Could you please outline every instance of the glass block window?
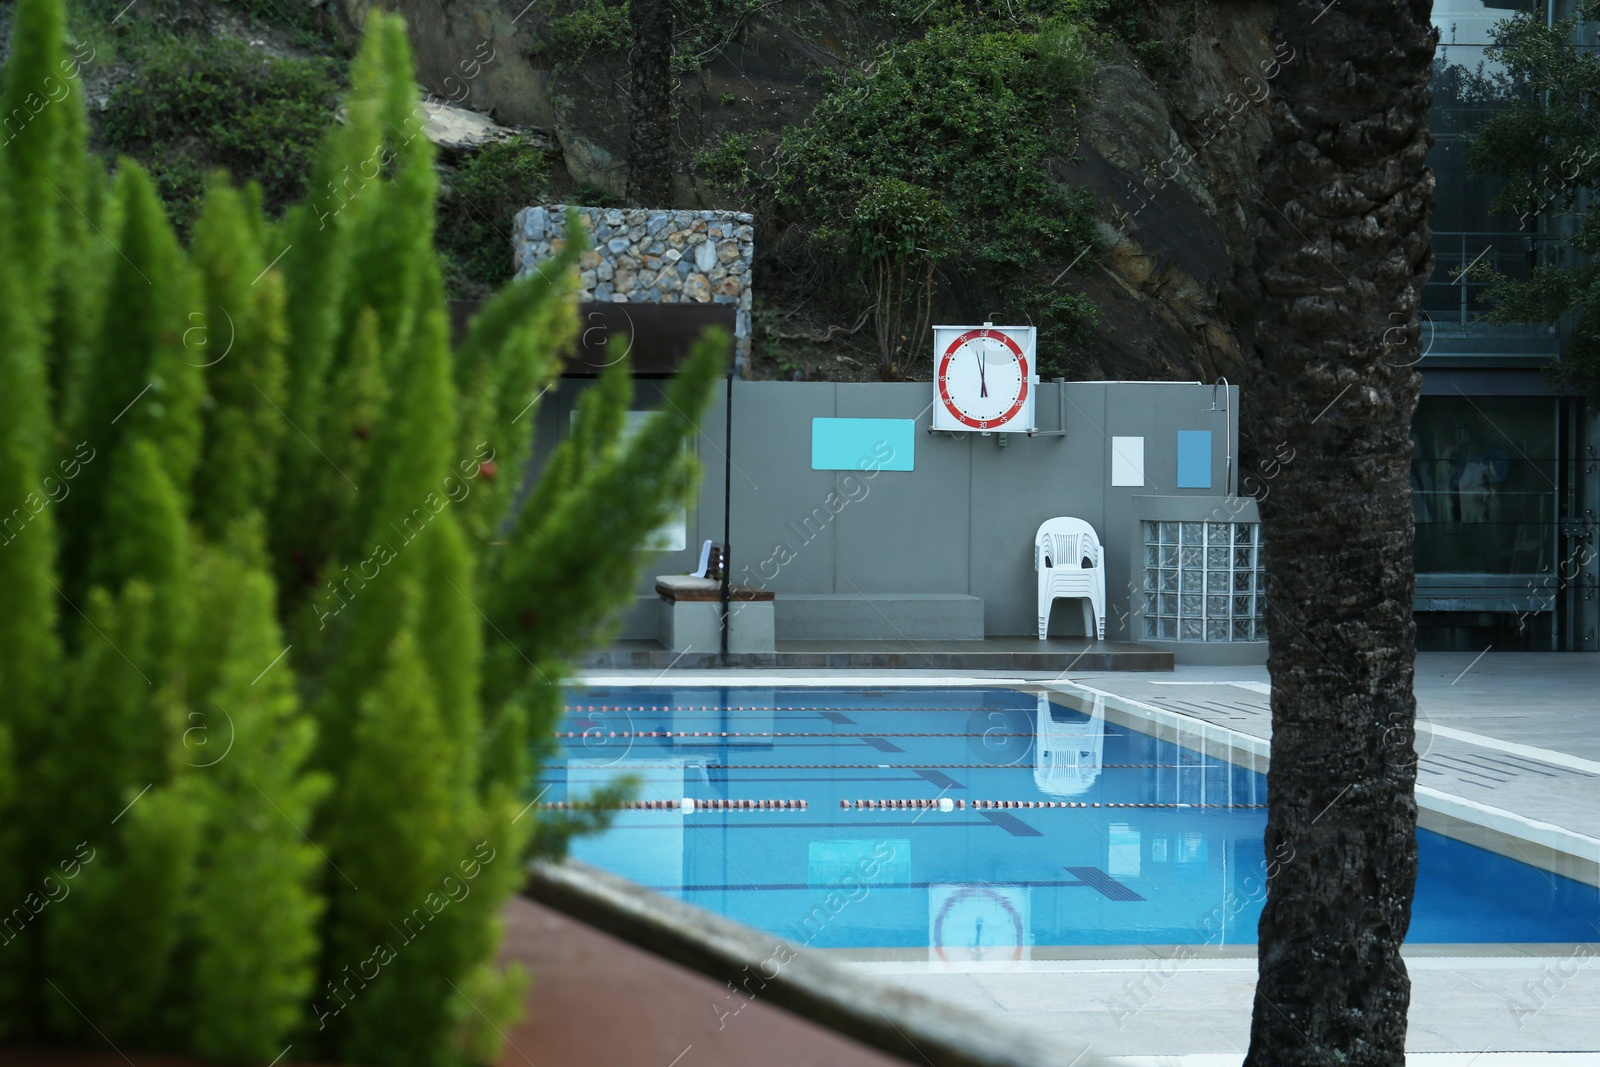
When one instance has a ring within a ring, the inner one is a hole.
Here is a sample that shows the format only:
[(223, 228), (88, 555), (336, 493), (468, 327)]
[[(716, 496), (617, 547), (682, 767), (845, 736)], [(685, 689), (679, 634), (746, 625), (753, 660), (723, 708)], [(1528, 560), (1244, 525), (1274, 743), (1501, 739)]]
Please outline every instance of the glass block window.
[(1266, 640), (1260, 561), (1260, 526), (1256, 523), (1144, 521), (1144, 636), (1149, 639), (1199, 641), (1241, 641)]

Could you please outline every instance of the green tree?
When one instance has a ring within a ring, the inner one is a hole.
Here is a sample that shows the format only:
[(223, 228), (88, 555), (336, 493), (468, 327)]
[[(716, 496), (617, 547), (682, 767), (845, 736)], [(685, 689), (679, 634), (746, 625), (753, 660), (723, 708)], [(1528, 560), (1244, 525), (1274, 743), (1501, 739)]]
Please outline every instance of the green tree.
[(890, 379), (905, 375), (910, 355), (921, 352), (916, 324), (925, 322), (934, 284), (933, 268), (942, 261), (956, 284), (996, 294), (993, 305), (1019, 317), (1039, 304), (1064, 267), (1099, 248), (1089, 191), (1057, 181), (1050, 167), (1074, 121), (1073, 103), (1087, 88), (1094, 64), (1087, 31), (1073, 21), (1024, 12), (1028, 29), (986, 16), (948, 11), (924, 33), (887, 48), (869, 72), (832, 81), (807, 124), (784, 132), (773, 158), (763, 166), (765, 196), (808, 226), (818, 244), (855, 268), (870, 289), (877, 314), (881, 372)]
[[(579, 827), (524, 815), (538, 748), (554, 726), (563, 664), (629, 598), (644, 537), (693, 484), (690, 439), (731, 341), (714, 335), (698, 347), (663, 413), (625, 445), (620, 422), (632, 395), (624, 368), (590, 399), (581, 452), (563, 444), (528, 507), (515, 505), (531, 448), (523, 415), (559, 371), (561, 348), (574, 336), (577, 241), (538, 277), (510, 285), (487, 305), (459, 352), (451, 352), (440, 265), (431, 247), (437, 181), (400, 20), (376, 13), (354, 68), (344, 125), (328, 130), (312, 167), (312, 197), (269, 220), (260, 187), (210, 178), (185, 248), (144, 169), (125, 159), (111, 180), (87, 156), (81, 91), (55, 92), (42, 79), (69, 79), (59, 0), (21, 0), (5, 90), (15, 134), (0, 150), (0, 478), (0, 687), (0, 887), (6, 903), (0, 1029), (16, 1039), (100, 1040), (85, 1018), (116, 1043), (231, 1060), (271, 1060), (291, 1041), (317, 1059), (428, 1065), (489, 1062), (526, 980), (496, 965), (500, 917), (535, 833), (549, 845)], [(552, 605), (546, 626), (518, 627), (527, 602)]]
[(1539, 231), (1541, 215), (1562, 239), (1555, 247), (1573, 251), (1538, 264), (1526, 278), (1515, 278), (1485, 262), (1473, 267), (1474, 278), (1491, 282), (1487, 297), (1493, 306), (1486, 319), (1493, 324), (1539, 323), (1553, 325), (1571, 316), (1561, 358), (1549, 368), (1558, 385), (1600, 400), (1600, 269), (1593, 255), (1600, 247), (1600, 220), (1589, 204), (1600, 181), (1600, 109), (1595, 103), (1600, 86), (1600, 61), (1578, 42), (1580, 25), (1600, 18), (1600, 0), (1580, 0), (1572, 17), (1546, 25), (1544, 13), (1520, 12), (1497, 24), (1487, 55), (1502, 68), (1495, 76), (1479, 79), (1478, 94), (1489, 96), (1499, 105), (1474, 136), (1467, 161), (1478, 172), (1505, 180), (1490, 206), (1493, 212), (1519, 218), (1530, 233)]
[(952, 250), (949, 241), (956, 219), (933, 192), (893, 177), (875, 180), (865, 192), (849, 224), (849, 247), (872, 270), (873, 308), (882, 378), (890, 381), (899, 380), (924, 349), (923, 340), (931, 321), (935, 266)]

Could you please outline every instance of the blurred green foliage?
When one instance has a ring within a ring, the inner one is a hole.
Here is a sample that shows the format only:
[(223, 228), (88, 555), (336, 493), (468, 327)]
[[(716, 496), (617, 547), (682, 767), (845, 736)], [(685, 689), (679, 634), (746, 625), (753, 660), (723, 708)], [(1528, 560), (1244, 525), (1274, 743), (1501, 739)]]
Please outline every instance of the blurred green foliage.
[[(567, 663), (610, 632), (633, 595), (644, 537), (681, 504), (699, 469), (689, 447), (732, 343), (724, 334), (704, 339), (665, 394), (663, 411), (623, 441), (633, 384), (624, 360), (580, 399), (578, 424), (527, 482), (532, 439), (522, 418), (554, 380), (576, 331), (577, 239), (531, 277), (502, 287), (453, 346), (433, 230), (439, 179), (401, 20), (374, 12), (337, 125), (327, 122), (307, 163), (307, 195), (269, 218), (262, 188), (211, 175), (181, 241), (148, 170), (124, 158), (111, 176), (88, 151), (84, 95), (71, 72), (61, 0), (20, 0), (0, 104), (11, 125), (0, 149), (0, 597), (0, 992), (0, 1036), (9, 1042), (103, 1044), (231, 1062), (313, 1061), (436, 1067), (492, 1063), (526, 992), (526, 974), (498, 961), (502, 908), (523, 883), (523, 860), (595, 825), (594, 812), (569, 821), (532, 809), (538, 761), (551, 749)], [(174, 107), (209, 107), (221, 88), (202, 64), (193, 81), (172, 71)], [(522, 168), (515, 147), (489, 165)]]

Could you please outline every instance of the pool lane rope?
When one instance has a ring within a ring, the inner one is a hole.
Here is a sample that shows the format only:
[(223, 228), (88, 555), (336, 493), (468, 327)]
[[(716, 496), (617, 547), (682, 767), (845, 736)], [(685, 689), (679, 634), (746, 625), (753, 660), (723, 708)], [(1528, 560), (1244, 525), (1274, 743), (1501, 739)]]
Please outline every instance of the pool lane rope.
[[(1266, 804), (1197, 804), (1164, 802), (1087, 802), (1012, 800), (966, 800), (943, 797), (934, 799), (919, 798), (839, 800), (839, 808), (847, 810), (937, 810), (943, 812), (962, 810), (990, 811), (1075, 808), (1142, 809), (1263, 809)], [(550, 801), (539, 804), (542, 809), (556, 811), (678, 811), (684, 813), (711, 811), (809, 811), (809, 802), (803, 799), (713, 799), (683, 798), (675, 800), (623, 801), (603, 805), (587, 801)]]
[(733, 738), (954, 738), (1034, 737), (1034, 733), (906, 732), (886, 732), (878, 731), (859, 733), (827, 731), (799, 732), (686, 731), (607, 731), (602, 733), (598, 728), (593, 727), (580, 731), (553, 731), (554, 738), (584, 738), (595, 737), (618, 738), (680, 738), (684, 737)]
[[(738, 763), (714, 765), (710, 768), (721, 772), (738, 772), (759, 770), (890, 770), (940, 769), (983, 770), (1019, 770), (1034, 771), (1033, 763), (960, 763), (860, 764), (779, 764), (771, 765)], [(1233, 766), (1224, 762), (1215, 761), (1207, 764), (1103, 764), (1102, 769), (1164, 769), (1187, 770)]]
[(1244, 809), (1265, 808), (1266, 804), (1198, 804), (1167, 802), (1084, 802), (1013, 800), (972, 800), (940, 798), (936, 800), (921, 799), (839, 800), (840, 808), (848, 810), (938, 810), (946, 812), (954, 810), (995, 810), (1081, 808), (1155, 809)]
[(802, 799), (766, 799), (754, 800), (682, 798), (671, 800), (626, 801), (603, 804), (586, 801), (554, 801), (542, 802), (539, 807), (546, 810), (567, 811), (680, 811), (686, 813), (693, 811), (804, 811), (809, 809), (809, 801)]
[(881, 711), (929, 711), (940, 712), (1009, 711), (1031, 714), (1035, 709), (1031, 706), (1026, 708), (994, 709), (965, 707), (903, 706), (865, 708), (857, 704), (844, 706), (792, 706), (676, 705), (565, 705), (561, 711), (568, 713), (614, 712), (710, 712), (719, 713), (735, 711), (746, 712), (794, 712), (811, 713), (834, 712), (852, 712), (863, 714)]

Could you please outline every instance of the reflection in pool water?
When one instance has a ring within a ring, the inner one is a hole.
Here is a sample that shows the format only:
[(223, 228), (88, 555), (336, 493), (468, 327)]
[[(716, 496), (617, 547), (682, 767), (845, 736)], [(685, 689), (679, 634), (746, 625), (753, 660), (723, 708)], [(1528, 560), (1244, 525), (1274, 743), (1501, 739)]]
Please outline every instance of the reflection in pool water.
[(1103, 767), (1104, 729), (1104, 696), (1094, 695), (1088, 716), (1051, 702), (1044, 693), (1037, 695), (1037, 712), (1034, 751), (1034, 779), (1036, 787), (1043, 793), (1058, 796), (1076, 796), (1084, 792), (1096, 781)]
[[(1103, 698), (1054, 693), (1047, 698), (1013, 689), (890, 689), (617, 687), (570, 690), (563, 755), (545, 768), (546, 801), (576, 800), (626, 774), (636, 779), (642, 800), (807, 800), (807, 810), (625, 811), (606, 833), (573, 842), (574, 856), (686, 901), (813, 947), (920, 949), (933, 961), (1004, 963), (1026, 959), (1040, 946), (1168, 944), (1252, 945), (1265, 891), (1265, 777), (1190, 747), (1107, 722)], [(1600, 894), (1590, 887), (1422, 830), (1421, 868), (1410, 942), (1537, 942), (1594, 940)], [(923, 803), (941, 798), (966, 802), (948, 813)], [(1028, 806), (975, 806), (973, 802), (1028, 802)]]

